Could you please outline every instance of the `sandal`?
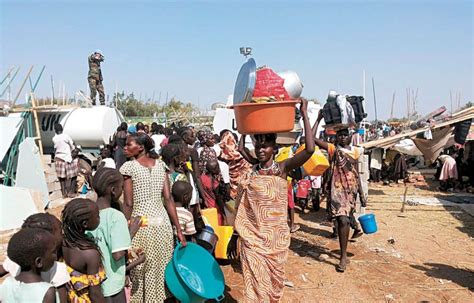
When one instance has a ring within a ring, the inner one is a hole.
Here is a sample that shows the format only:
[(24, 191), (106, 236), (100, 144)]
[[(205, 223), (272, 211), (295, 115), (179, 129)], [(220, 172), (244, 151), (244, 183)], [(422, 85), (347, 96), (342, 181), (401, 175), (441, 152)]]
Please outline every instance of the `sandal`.
[(290, 232), (291, 233), (293, 233), (299, 230), (300, 229), (300, 225), (299, 224), (295, 224), (291, 227)]

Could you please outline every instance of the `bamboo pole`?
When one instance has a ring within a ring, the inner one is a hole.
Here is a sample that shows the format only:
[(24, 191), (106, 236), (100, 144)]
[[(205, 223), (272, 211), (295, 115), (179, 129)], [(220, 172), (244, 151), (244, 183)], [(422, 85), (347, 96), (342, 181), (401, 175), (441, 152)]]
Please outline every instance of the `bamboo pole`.
[(17, 94), (12, 103), (11, 107), (15, 107), (14, 106), (20, 94), (23, 89), (25, 84), (29, 77), (32, 71), (34, 66), (32, 65), (29, 70), (26, 77), (25, 78)]
[[(16, 77), (20, 69), (20, 67), (18, 67), (14, 74), (11, 77), (9, 73), (7, 76), (8, 80), (8, 82), (6, 86), (0, 95), (1, 98), (7, 90), (10, 90), (10, 86), (13, 81)], [(10, 101), (10, 97), (12, 96), (8, 96), (8, 100)]]
[(11, 67), (9, 71), (8, 71), (6, 75), (2, 80), (1, 82), (0, 80), (0, 84), (1, 86), (8, 77), (9, 79), (9, 77), (11, 73), (14, 69), (14, 67)]
[(54, 105), (54, 97), (55, 99), (54, 90), (54, 84), (53, 75), (51, 75), (51, 91), (52, 97), (51, 102), (51, 106)]
[(34, 119), (36, 132), (37, 134), (36, 138), (38, 138), (39, 142), (38, 146), (39, 146), (40, 155), (42, 156), (43, 154), (43, 147), (42, 143), (41, 134), (39, 126), (38, 116), (36, 108), (36, 101), (33, 93), (31, 91), (30, 96), (32, 103), (32, 108)]
[(65, 103), (65, 84), (63, 81), (62, 86), (62, 104), (64, 107)]
[(378, 121), (377, 110), (376, 96), (375, 89), (374, 78), (372, 77), (373, 94), (374, 100), (374, 107), (375, 115), (376, 125)]
[(453, 114), (453, 105), (452, 94), (452, 90), (450, 90), (450, 104), (451, 114)]
[(391, 108), (390, 119), (393, 119), (394, 106), (396, 91), (394, 91), (392, 98)]

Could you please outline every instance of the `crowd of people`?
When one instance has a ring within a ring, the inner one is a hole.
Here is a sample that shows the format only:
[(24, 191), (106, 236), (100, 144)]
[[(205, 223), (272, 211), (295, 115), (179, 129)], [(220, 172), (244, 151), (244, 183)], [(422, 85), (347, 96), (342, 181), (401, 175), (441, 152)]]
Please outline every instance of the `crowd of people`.
[[(11, 273), (0, 287), (2, 302), (160, 302), (173, 300), (165, 284), (165, 267), (171, 259), (176, 241), (185, 247), (205, 226), (200, 210), (207, 208), (217, 208), (219, 225), (233, 225), (235, 232), (228, 245), (228, 258), (240, 260), (245, 284), (244, 297), (247, 302), (277, 302), (282, 297), (285, 279), (285, 266), (292, 233), (300, 228), (294, 221), (295, 207), (306, 213), (311, 209), (318, 211), (323, 196), (327, 202), (328, 216), (334, 227), (334, 236), (339, 238), (341, 254), (337, 270), (344, 273), (347, 266), (347, 247), (350, 229), (354, 229), (353, 238), (362, 234), (354, 216), (356, 201), (365, 206), (367, 199), (361, 188), (357, 162), (363, 151), (351, 145), (352, 134), (346, 129), (337, 129), (333, 135), (318, 140), (315, 135), (322, 114), (313, 128), (309, 123), (306, 100), (301, 100), (301, 114), (305, 133), (295, 145), (278, 145), (276, 134), (251, 135), (254, 151), (246, 148), (246, 135), (239, 137), (228, 129), (214, 135), (210, 130), (196, 130), (192, 126), (166, 127), (154, 123), (149, 127), (141, 122), (131, 126), (121, 123), (109, 146), (104, 147), (94, 174), (84, 180), (84, 186), (90, 186), (97, 197), (95, 201), (83, 197), (73, 199), (65, 205), (60, 220), (46, 213), (34, 215), (26, 219), (21, 230), (12, 237), (8, 246), (8, 258), (0, 269), (2, 276)], [(62, 133), (61, 125), (55, 125), (56, 168), (66, 196), (73, 196), (78, 187), (68, 171), (81, 171), (74, 154), (76, 149), (70, 137)], [(306, 176), (301, 166), (314, 154), (316, 146), (325, 151), (331, 165), (323, 177)]]

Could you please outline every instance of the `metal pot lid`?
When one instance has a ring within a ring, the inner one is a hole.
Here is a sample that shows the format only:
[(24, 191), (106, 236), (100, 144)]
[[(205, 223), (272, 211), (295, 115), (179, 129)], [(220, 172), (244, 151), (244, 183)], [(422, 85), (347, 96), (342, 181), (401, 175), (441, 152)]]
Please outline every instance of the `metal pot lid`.
[(243, 102), (250, 102), (252, 98), (255, 86), (256, 78), (256, 64), (254, 58), (248, 58), (246, 62), (242, 66), (238, 74), (235, 84), (233, 96), (233, 104), (235, 105), (239, 104)]

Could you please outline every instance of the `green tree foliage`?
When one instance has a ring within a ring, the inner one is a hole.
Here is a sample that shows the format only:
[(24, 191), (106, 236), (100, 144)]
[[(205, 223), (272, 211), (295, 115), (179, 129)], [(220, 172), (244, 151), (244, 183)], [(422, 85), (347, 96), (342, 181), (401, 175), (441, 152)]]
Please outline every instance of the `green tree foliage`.
[(461, 110), (469, 108), (474, 106), (474, 103), (470, 101), (466, 103), (461, 109)]
[(184, 103), (181, 101), (173, 98), (165, 104), (161, 106), (155, 103), (141, 101), (136, 98), (133, 93), (127, 95), (123, 92), (114, 94), (113, 101), (116, 106), (122, 113), (125, 117), (151, 117), (154, 113), (158, 114), (163, 113), (167, 116), (175, 116), (183, 114), (191, 114), (198, 111), (197, 110), (192, 103)]

